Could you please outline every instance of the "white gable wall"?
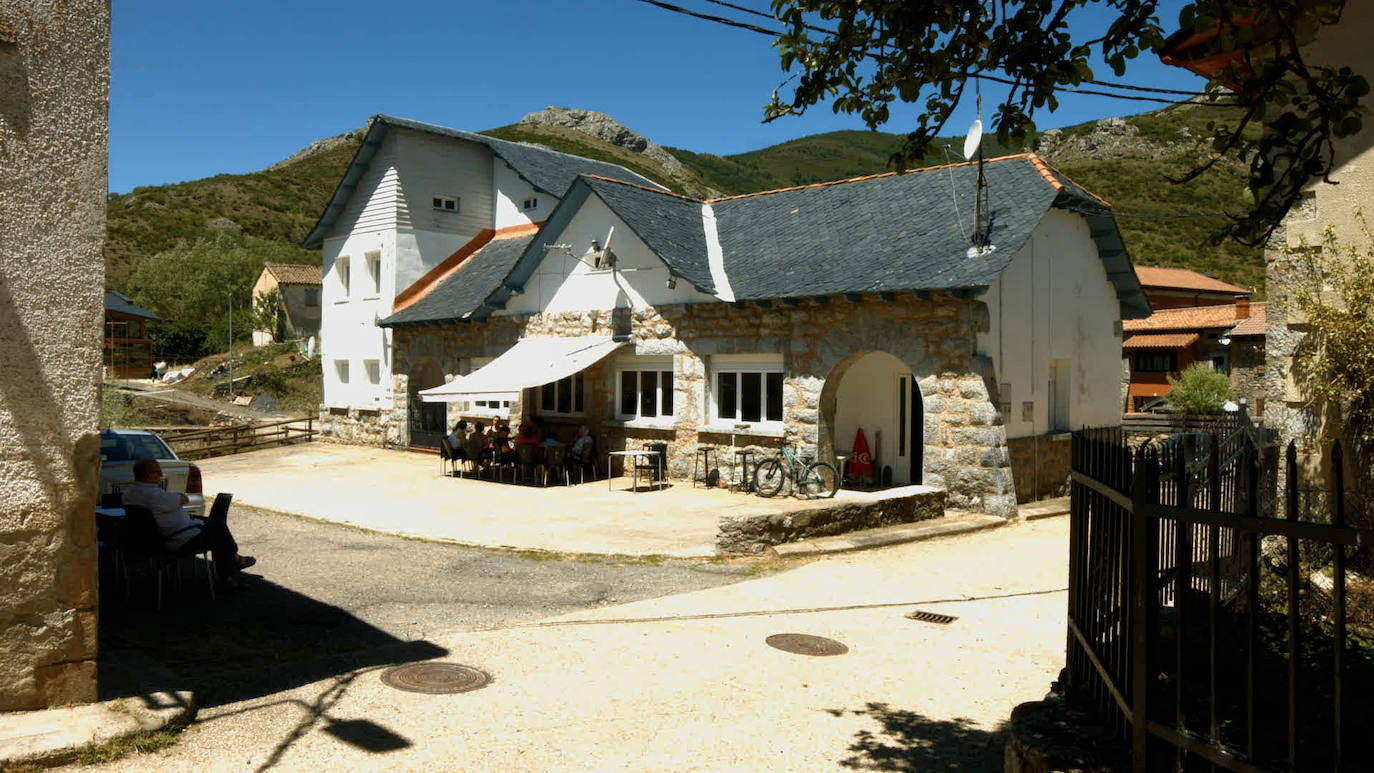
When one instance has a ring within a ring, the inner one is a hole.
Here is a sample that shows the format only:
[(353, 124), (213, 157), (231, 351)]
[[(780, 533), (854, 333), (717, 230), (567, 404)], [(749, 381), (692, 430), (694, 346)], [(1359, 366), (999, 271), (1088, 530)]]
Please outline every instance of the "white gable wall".
[[(546, 193), (539, 192), (527, 181), (516, 173), (508, 164), (498, 158), (493, 163), (493, 178), (495, 225), (497, 229), (526, 225), (546, 220), (558, 202), (558, 198)], [(522, 207), (527, 199), (535, 199), (536, 206), (531, 210), (526, 210)]]
[[(494, 228), (493, 153), (483, 145), (392, 127), (323, 247), (321, 330), (324, 401), (327, 406), (377, 409), (391, 404), (390, 332), (376, 326), (376, 321), (391, 314), (394, 297), (485, 229)], [(366, 266), (369, 252), (380, 257), (380, 286), (374, 289)], [(454, 197), (460, 201), (457, 213), (433, 208), (434, 196)], [(339, 257), (348, 257), (349, 278), (347, 295), (338, 272)], [(340, 378), (337, 361), (349, 362), (347, 382)]]
[[(1068, 428), (1120, 424), (1121, 350), (1119, 303), (1083, 217), (1052, 208), (1037, 227), (1029, 240), (980, 300), (987, 304), (991, 321), (989, 333), (978, 335), (979, 352), (993, 359), (999, 384), (1010, 384), (1010, 414), (1007, 421), (1007, 434), (1010, 439), (1043, 434), (1051, 430), (1050, 403), (1051, 362), (1060, 361), (1068, 375)], [(1023, 419), (1025, 402), (1033, 403), (1031, 420)], [(1007, 403), (1008, 394), (998, 398)]]
[[(669, 275), (666, 265), (600, 198), (592, 194), (586, 200), (566, 228), (556, 235), (547, 234), (539, 237), (546, 242), (572, 245), (572, 256), (567, 256), (556, 250), (549, 250), (519, 296), (513, 297), (499, 314), (552, 313), (601, 309), (654, 306), (717, 301), (715, 297), (699, 291), (684, 279), (677, 279), (675, 290), (666, 286)], [(603, 244), (611, 227), (615, 228), (611, 248), (617, 259), (616, 271), (593, 269), (584, 259), (593, 239)]]

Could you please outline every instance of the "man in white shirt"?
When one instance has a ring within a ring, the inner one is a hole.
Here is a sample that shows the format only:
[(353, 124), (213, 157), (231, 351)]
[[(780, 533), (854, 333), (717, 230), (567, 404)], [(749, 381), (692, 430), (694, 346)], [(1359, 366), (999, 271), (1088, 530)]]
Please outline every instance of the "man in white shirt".
[(224, 519), (195, 520), (181, 507), (189, 502), (186, 495), (167, 491), (161, 488), (162, 472), (158, 461), (150, 459), (135, 461), (133, 468), (135, 483), (122, 490), (122, 504), (146, 508), (153, 514), (167, 549), (175, 551), (185, 549), (197, 552), (208, 549), (212, 552), (222, 583), (230, 587), (243, 587), (238, 572), (256, 563), (255, 557), (238, 555), (238, 546), (227, 526), (227, 513)]

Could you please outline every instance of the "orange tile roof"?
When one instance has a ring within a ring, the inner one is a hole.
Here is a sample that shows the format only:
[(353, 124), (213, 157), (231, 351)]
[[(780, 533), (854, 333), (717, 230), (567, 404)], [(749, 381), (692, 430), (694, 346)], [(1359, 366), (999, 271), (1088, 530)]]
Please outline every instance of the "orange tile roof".
[(1249, 295), (1250, 291), (1203, 274), (1186, 269), (1138, 266), (1134, 269), (1143, 288), (1151, 288), (1193, 290)]
[(1198, 333), (1173, 333), (1171, 334), (1141, 334), (1132, 336), (1126, 339), (1122, 345), (1124, 349), (1180, 349), (1191, 345), (1197, 341), (1200, 337)]
[(483, 229), (468, 242), (429, 271), (410, 286), (398, 293), (393, 302), (393, 312), (398, 312), (412, 305), (454, 272), (489, 242), (527, 236), (536, 233), (543, 227), (545, 220), (533, 223), (506, 227), (498, 230)]
[(1230, 336), (1262, 336), (1266, 335), (1267, 319), (1267, 302), (1251, 303), (1251, 315), (1248, 319), (1242, 320), (1235, 328), (1230, 331)]
[(274, 276), (279, 284), (322, 285), (322, 275), (320, 266), (301, 264), (264, 263), (264, 268)]
[(1235, 304), (1222, 304), (1213, 306), (1191, 307), (1161, 310), (1144, 319), (1123, 320), (1123, 331), (1128, 332), (1161, 331), (1168, 330), (1189, 330), (1229, 328), (1237, 323)]

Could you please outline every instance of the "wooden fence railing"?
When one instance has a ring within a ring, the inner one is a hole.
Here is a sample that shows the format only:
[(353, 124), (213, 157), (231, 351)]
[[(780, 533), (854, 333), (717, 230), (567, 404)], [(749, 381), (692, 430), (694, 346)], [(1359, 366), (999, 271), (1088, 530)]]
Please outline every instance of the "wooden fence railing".
[(1230, 434), (1242, 423), (1237, 414), (1201, 415), (1138, 414), (1122, 414), (1122, 428), (1130, 435), (1149, 435), (1172, 434), (1183, 432), (1214, 432), (1220, 434)]
[(252, 423), (207, 427), (148, 427), (142, 428), (157, 432), (176, 452), (179, 457), (186, 459), (198, 459), (232, 454), (251, 449), (311, 440), (317, 435), (313, 427), (313, 416), (262, 423)]
[[(1374, 648), (1347, 637), (1347, 557), (1357, 554), (1367, 564), (1374, 531), (1347, 526), (1341, 448), (1333, 448), (1329, 484), (1331, 510), (1299, 515), (1299, 476), (1294, 445), (1286, 449), (1287, 488), (1282, 491), (1282, 517), (1262, 516), (1262, 489), (1275, 486), (1279, 448), (1250, 426), (1228, 436), (1199, 436), (1133, 448), (1121, 428), (1080, 430), (1073, 440), (1067, 671), (1069, 693), (1094, 705), (1131, 751), (1133, 770), (1303, 771), (1357, 769), (1374, 755), (1374, 739), (1348, 721), (1374, 710)], [(1315, 593), (1318, 584), (1329, 584), (1329, 592)]]

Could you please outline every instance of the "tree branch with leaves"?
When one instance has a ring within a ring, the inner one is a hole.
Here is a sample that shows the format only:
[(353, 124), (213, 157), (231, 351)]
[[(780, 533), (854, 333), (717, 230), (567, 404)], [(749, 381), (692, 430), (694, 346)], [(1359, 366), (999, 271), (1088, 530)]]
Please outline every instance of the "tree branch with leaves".
[[(1001, 87), (991, 123), (1003, 145), (1034, 133), (1036, 112), (1057, 109), (1059, 93), (1095, 83), (1094, 64), (1105, 64), (1120, 78), (1139, 55), (1155, 56), (1166, 48), (1165, 28), (1158, 19), (1159, 0), (943, 0), (934, 3), (899, 0), (772, 0), (773, 14), (787, 26), (776, 42), (784, 70), (798, 71), (790, 96), (776, 92), (764, 111), (767, 122), (829, 102), (833, 111), (860, 115), (871, 129), (888, 123), (893, 102), (919, 104), (925, 109), (891, 163), (901, 169), (921, 164), (966, 92), (970, 77)], [(1212, 156), (1175, 182), (1193, 180), (1225, 156), (1247, 163), (1253, 202), (1248, 212), (1233, 214), (1227, 233), (1249, 246), (1265, 242), (1312, 178), (1326, 178), (1335, 168), (1334, 141), (1360, 131), (1369, 83), (1347, 67), (1318, 66), (1306, 60), (1302, 49), (1323, 27), (1339, 23), (1344, 0), (1196, 0), (1181, 7), (1177, 29), (1196, 38), (1189, 57), (1224, 62), (1212, 75), (1212, 85), (1229, 89), (1229, 95), (1208, 97), (1215, 103), (1235, 107), (1235, 120), (1213, 124)], [(1086, 18), (1093, 14), (1106, 21), (1093, 29)], [(1265, 132), (1246, 131), (1263, 120)]]

